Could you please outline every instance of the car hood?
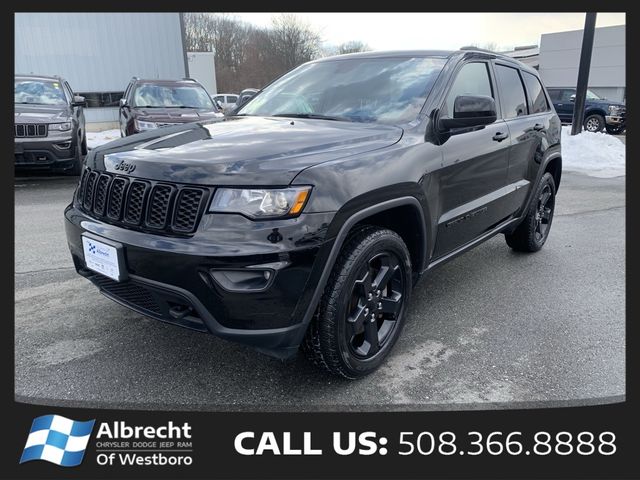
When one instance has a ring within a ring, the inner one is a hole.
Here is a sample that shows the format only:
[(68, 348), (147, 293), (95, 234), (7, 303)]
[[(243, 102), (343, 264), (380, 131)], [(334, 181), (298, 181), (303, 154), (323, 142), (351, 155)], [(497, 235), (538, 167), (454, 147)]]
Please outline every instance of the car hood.
[(172, 123), (193, 122), (222, 116), (216, 110), (187, 108), (134, 108), (132, 111), (134, 118), (144, 121), (163, 122)]
[(592, 105), (597, 105), (605, 107), (610, 106), (615, 106), (626, 107), (624, 103), (609, 100), (605, 99), (593, 100), (594, 99), (590, 100), (586, 100), (586, 103)]
[(14, 122), (22, 124), (27, 123), (53, 123), (66, 121), (72, 114), (70, 107), (66, 105), (42, 105), (14, 104)]
[(87, 160), (88, 166), (118, 174), (126, 171), (130, 176), (163, 181), (208, 185), (288, 185), (301, 170), (324, 162), (389, 146), (399, 141), (403, 133), (401, 127), (336, 121), (266, 117), (228, 117), (217, 121), (192, 123), (180, 126), (163, 128), (117, 140), (97, 148)]

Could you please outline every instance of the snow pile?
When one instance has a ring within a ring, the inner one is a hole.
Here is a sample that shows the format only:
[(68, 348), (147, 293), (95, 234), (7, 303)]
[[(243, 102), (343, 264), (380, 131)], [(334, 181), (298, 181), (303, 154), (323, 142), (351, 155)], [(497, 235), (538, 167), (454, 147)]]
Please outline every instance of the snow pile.
[(611, 135), (604, 133), (583, 132), (575, 136), (570, 136), (571, 126), (563, 126), (562, 131), (561, 145), (562, 151), (563, 170), (583, 173), (593, 177), (608, 178), (625, 175), (625, 144), (619, 139)]
[(117, 128), (113, 130), (109, 130), (98, 132), (87, 132), (87, 145), (89, 149), (94, 148), (109, 142), (113, 140), (121, 138), (120, 132)]

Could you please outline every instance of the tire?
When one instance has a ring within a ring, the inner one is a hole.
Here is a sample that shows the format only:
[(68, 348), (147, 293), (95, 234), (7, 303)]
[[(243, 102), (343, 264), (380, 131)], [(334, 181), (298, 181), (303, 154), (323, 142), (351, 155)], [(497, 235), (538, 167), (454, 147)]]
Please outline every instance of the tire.
[(83, 156), (86, 156), (88, 152), (87, 144), (86, 133), (84, 133), (82, 138), (81, 145), (81, 152)]
[(552, 175), (547, 172), (541, 178), (534, 193), (525, 218), (511, 234), (505, 234), (506, 242), (513, 250), (523, 252), (535, 252), (541, 249), (548, 237), (550, 231), (553, 218), (555, 203), (556, 186)]
[(79, 176), (82, 171), (84, 155), (82, 153), (82, 146), (80, 145), (76, 147), (76, 152), (74, 162), (72, 167), (66, 170), (66, 174), (72, 176)]
[(607, 125), (606, 128), (607, 133), (611, 134), (612, 135), (617, 135), (621, 134), (625, 131), (626, 127), (624, 126), (611, 126)]
[[(315, 315), (307, 331), (302, 347), (311, 362), (333, 374), (350, 379), (361, 378), (375, 371), (384, 361), (401, 333), (411, 292), (412, 283), (410, 254), (401, 237), (392, 230), (369, 226), (357, 230), (348, 237), (334, 266)], [(384, 288), (375, 288), (380, 284)]]
[(595, 133), (600, 132), (605, 128), (605, 118), (601, 115), (597, 114), (593, 114), (586, 117), (583, 125), (585, 130), (589, 132)]

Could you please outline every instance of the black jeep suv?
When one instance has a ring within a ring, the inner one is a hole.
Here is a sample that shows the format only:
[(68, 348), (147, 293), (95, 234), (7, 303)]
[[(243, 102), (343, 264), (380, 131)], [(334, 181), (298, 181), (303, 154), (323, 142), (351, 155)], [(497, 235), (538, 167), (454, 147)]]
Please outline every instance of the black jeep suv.
[(72, 203), (65, 211), (67, 238), (77, 271), (113, 300), (149, 316), (244, 343), (281, 358), (291, 357), (301, 345), (315, 364), (343, 377), (358, 378), (378, 368), (394, 345), (405, 322), (412, 287), (422, 274), (501, 232), (511, 249), (534, 253), (546, 242), (553, 218), (555, 195), (561, 179), (560, 122), (535, 71), (509, 58), (478, 51), (411, 51), (346, 55), (305, 63), (268, 86), (230, 117), (159, 130), (121, 139), (91, 151)]
[(59, 76), (15, 75), (14, 110), (15, 166), (16, 170), (27, 169), (49, 169), (77, 175), (81, 172), (83, 158), (87, 151), (84, 111), (85, 98), (74, 94), (68, 82)]

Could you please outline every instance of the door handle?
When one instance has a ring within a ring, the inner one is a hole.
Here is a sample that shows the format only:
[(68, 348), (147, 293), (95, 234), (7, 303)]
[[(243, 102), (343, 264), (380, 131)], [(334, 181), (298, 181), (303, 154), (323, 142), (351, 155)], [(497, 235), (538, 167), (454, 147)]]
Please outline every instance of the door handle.
[(544, 125), (537, 123), (536, 123), (533, 128), (536, 131), (540, 131), (544, 129)]
[(509, 137), (509, 135), (508, 133), (504, 133), (498, 132), (491, 138), (495, 141), (501, 142)]

